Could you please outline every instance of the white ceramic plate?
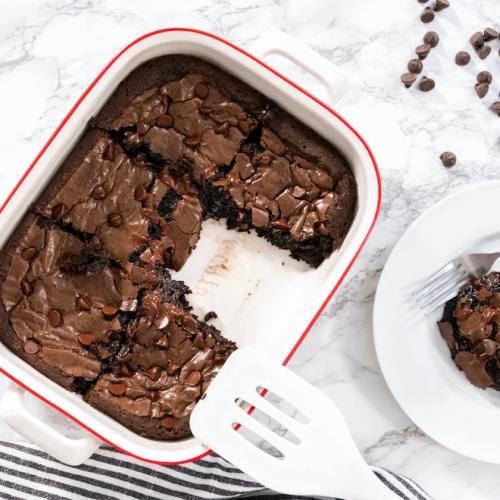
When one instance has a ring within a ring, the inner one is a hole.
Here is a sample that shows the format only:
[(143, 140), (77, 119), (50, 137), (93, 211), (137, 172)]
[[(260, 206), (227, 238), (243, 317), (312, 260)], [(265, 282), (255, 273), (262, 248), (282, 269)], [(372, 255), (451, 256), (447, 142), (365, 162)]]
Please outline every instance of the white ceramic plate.
[(500, 180), (473, 186), (455, 194), (436, 204), (412, 224), (394, 248), (381, 275), (375, 300), (374, 315), (374, 331), (376, 351), (383, 374), (394, 396), (402, 408), (413, 422), (436, 441), (460, 454), (482, 461), (500, 464), (500, 433), (486, 431), (500, 421), (500, 393), (491, 389), (484, 391), (473, 386), (456, 367), (451, 359), (449, 350), (436, 325), (443, 312), (442, 307), (426, 318), (412, 296), (412, 291), (427, 277), (456, 256), (473, 251), (498, 251), (500, 247), (500, 218), (496, 209), (500, 195)]

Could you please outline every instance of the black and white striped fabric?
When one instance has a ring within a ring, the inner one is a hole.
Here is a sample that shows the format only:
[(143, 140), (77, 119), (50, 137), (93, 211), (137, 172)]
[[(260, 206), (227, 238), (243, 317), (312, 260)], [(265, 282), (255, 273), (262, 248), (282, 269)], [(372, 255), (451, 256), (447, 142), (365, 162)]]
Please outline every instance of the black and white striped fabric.
[[(82, 499), (115, 500), (180, 500), (252, 498), (279, 500), (305, 499), (309, 497), (289, 496), (273, 493), (254, 482), (250, 478), (216, 455), (183, 466), (163, 466), (149, 464), (129, 457), (109, 447), (102, 447), (84, 464), (77, 467), (65, 466), (31, 444), (25, 443), (0, 442), (0, 498), (6, 500), (28, 500), (38, 498), (50, 500), (78, 500)], [(408, 478), (380, 469), (374, 469), (380, 480), (404, 500), (433, 500), (421, 488)]]

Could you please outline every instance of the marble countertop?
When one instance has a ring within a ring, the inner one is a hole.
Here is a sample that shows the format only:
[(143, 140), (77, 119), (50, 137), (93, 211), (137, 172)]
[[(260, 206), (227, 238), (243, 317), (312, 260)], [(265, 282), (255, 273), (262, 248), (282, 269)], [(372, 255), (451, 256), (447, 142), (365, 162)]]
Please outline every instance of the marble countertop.
[[(432, 23), (424, 26), (418, 18), (424, 6), (415, 0), (232, 0), (185, 0), (181, 2), (96, 0), (20, 0), (10, 3), (0, 19), (0, 107), (2, 114), (0, 141), (0, 200), (4, 199), (67, 112), (109, 59), (134, 38), (152, 30), (174, 26), (194, 27), (213, 32), (247, 49), (267, 30), (279, 28), (308, 44), (336, 65), (348, 77), (350, 89), (339, 111), (369, 143), (379, 164), (383, 185), (383, 201), (379, 220), (360, 257), (290, 364), (291, 368), (338, 403), (346, 417), (356, 442), (369, 463), (394, 470), (413, 478), (437, 500), (494, 500), (500, 495), (500, 468), (462, 457), (434, 442), (412, 423), (395, 402), (381, 374), (373, 345), (372, 310), (378, 279), (392, 248), (406, 229), (426, 209), (449, 194), (474, 183), (497, 178), (500, 161), (500, 119), (488, 108), (498, 97), (500, 82), (495, 79), (487, 96), (481, 101), (474, 92), (475, 74), (486, 68), (500, 78), (499, 41), (494, 41), (492, 54), (483, 62), (475, 54), (470, 65), (462, 69), (454, 64), (454, 55), (460, 50), (469, 50), (468, 36), (489, 26), (498, 29), (499, 9), (497, 0), (451, 0), (452, 7), (438, 14)], [(441, 42), (424, 63), (424, 74), (437, 80), (435, 90), (428, 93), (405, 89), (399, 80), (424, 33), (431, 28), (439, 33)], [(80, 432), (74, 424), (39, 402), (31, 399), (28, 405), (64, 433), (75, 437)], [(318, 83), (281, 59), (271, 58), (269, 62), (321, 97), (323, 91)], [(448, 149), (459, 157), (456, 166), (448, 170), (440, 164), (439, 155)], [(21, 439), (0, 421), (0, 440)], [(3, 375), (0, 379), (0, 396), (8, 383)]]

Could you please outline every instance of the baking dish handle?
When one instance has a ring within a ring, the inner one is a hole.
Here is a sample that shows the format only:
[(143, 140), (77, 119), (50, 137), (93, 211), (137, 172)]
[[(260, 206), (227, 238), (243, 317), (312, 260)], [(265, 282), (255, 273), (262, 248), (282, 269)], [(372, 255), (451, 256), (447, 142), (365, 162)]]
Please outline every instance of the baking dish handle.
[(11, 428), (26, 439), (37, 446), (45, 452), (61, 462), (73, 466), (83, 464), (98, 448), (103, 442), (91, 434), (79, 439), (72, 439), (64, 436), (29, 412), (24, 405), (24, 396), (26, 391), (11, 381), (0, 403), (0, 415)]
[(327, 94), (327, 104), (334, 108), (339, 106), (345, 95), (348, 87), (347, 80), (339, 71), (336, 66), (311, 48), (296, 38), (284, 32), (272, 30), (268, 32), (258, 39), (250, 49), (250, 52), (258, 58), (263, 59), (268, 56), (274, 54), (282, 56), (289, 60), (314, 77), (324, 86)]

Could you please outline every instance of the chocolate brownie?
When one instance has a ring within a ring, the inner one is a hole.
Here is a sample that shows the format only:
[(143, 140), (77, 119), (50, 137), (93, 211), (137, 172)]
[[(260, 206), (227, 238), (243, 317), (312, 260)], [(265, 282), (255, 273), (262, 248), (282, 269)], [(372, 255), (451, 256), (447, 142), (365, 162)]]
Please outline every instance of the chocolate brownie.
[(482, 275), (473, 277), (457, 296), (446, 303), (442, 320), (438, 323), (439, 329), (450, 350), (452, 358), (459, 369), (463, 371), (471, 383), (482, 389), (492, 388), (500, 391), (500, 337), (499, 333), (500, 317), (500, 273), (494, 272), (486, 276)]
[(0, 339), (23, 359), (63, 387), (82, 394), (85, 400), (140, 435), (154, 439), (177, 439), (189, 436), (189, 414), (236, 345), (191, 312), (187, 296), (191, 292), (184, 283), (173, 279), (169, 270), (179, 271), (187, 262), (200, 237), (204, 219), (226, 219), (227, 228), (243, 231), (253, 230), (274, 245), (290, 251), (291, 256), (317, 268), (342, 243), (353, 220), (357, 189), (351, 170), (337, 150), (260, 93), (212, 65), (191, 56), (167, 56), (148, 61), (127, 77), (96, 116), (0, 254)]

